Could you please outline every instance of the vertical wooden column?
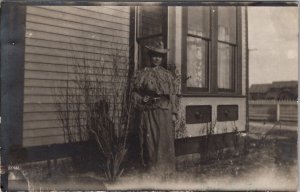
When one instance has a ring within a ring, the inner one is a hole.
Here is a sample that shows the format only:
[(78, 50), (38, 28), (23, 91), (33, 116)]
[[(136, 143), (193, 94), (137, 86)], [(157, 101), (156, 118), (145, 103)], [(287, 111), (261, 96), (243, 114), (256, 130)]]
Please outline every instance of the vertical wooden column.
[(11, 145), (22, 146), (23, 107), (24, 89), (24, 55), (25, 33), (25, 13), (26, 7), (18, 5), (15, 3), (6, 2), (2, 4), (1, 11), (1, 121), (0, 139), (1, 151), (1, 185), (2, 191), (8, 191), (8, 175), (9, 153)]

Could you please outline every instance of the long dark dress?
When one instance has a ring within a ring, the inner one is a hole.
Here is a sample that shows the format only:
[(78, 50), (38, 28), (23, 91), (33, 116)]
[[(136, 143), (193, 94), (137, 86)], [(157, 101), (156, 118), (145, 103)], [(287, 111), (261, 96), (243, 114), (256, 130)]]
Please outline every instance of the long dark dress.
[[(175, 166), (174, 133), (174, 127), (172, 121), (172, 113), (177, 113), (175, 103), (175, 99), (174, 76), (167, 70), (159, 66), (152, 68), (146, 68), (137, 72), (134, 81), (134, 89), (135, 93), (134, 96), (141, 112), (140, 132), (141, 156), (144, 164), (148, 166), (153, 171), (169, 172), (174, 170)], [(150, 96), (150, 101), (146, 103), (143, 102), (143, 96)]]

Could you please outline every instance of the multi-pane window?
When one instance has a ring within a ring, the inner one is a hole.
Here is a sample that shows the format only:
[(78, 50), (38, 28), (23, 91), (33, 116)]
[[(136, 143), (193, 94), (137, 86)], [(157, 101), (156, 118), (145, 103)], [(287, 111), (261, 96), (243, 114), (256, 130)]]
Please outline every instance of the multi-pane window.
[(209, 7), (188, 7), (188, 13), (187, 18), (188, 22), (187, 29), (187, 46), (186, 50), (187, 58), (187, 63), (190, 63), (187, 66), (187, 77), (188, 77), (186, 82), (188, 87), (199, 88), (208, 88), (208, 76), (209, 46), (211, 41), (210, 26), (210, 12)]
[(238, 44), (237, 37), (238, 26), (237, 19), (237, 7), (209, 7), (203, 6), (201, 7), (193, 6), (183, 8), (183, 61), (183, 80), (183, 92), (188, 93), (199, 93), (203, 92), (208, 93), (229, 92), (236, 93), (236, 87), (237, 45)]
[(218, 10), (218, 59), (217, 64), (218, 76), (218, 88), (226, 90), (234, 90), (234, 82), (235, 76), (234, 67), (236, 59), (236, 44), (237, 40), (236, 31), (236, 7), (219, 7)]
[(137, 22), (137, 40), (139, 44), (139, 67), (142, 68), (148, 66), (149, 66), (149, 61), (147, 51), (145, 48), (145, 45), (151, 45), (155, 40), (164, 42), (165, 48), (166, 46), (167, 20), (166, 16), (167, 14), (167, 7), (159, 6), (141, 6), (137, 8), (137, 15), (138, 13)]
[[(183, 93), (189, 93), (193, 94), (204, 93), (212, 94), (221, 93), (231, 93), (236, 94), (239, 90), (239, 84), (238, 79), (240, 76), (238, 68), (238, 47), (239, 43), (238, 39), (239, 33), (239, 8), (232, 6), (220, 7), (198, 6), (189, 6), (187, 7), (182, 7), (182, 65), (182, 89)], [(156, 40), (164, 41), (165, 49), (167, 46), (167, 38), (168, 18), (167, 7), (161, 6), (142, 6), (137, 8), (137, 16), (136, 18), (137, 24), (138, 58), (139, 68), (149, 66), (149, 61), (147, 51), (144, 47), (150, 44)]]

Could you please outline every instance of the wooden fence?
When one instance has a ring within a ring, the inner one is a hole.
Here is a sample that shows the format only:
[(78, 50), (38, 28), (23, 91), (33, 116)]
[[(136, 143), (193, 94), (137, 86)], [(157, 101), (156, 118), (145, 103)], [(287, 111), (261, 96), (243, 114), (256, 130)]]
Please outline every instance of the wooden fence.
[(273, 121), (298, 121), (298, 110), (297, 101), (285, 100), (281, 101), (273, 100), (250, 100), (249, 103), (249, 119), (252, 120)]

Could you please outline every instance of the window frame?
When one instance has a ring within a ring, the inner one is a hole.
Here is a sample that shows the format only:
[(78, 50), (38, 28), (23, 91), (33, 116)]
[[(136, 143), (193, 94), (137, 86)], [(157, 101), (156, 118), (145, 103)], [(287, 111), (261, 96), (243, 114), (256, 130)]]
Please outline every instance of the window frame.
[[(188, 87), (186, 83), (187, 79), (187, 37), (190, 36), (187, 32), (188, 30), (188, 20), (188, 11), (187, 7), (182, 7), (182, 64), (181, 69), (182, 73), (181, 90), (183, 96), (241, 96), (242, 94), (242, 49), (242, 38), (241, 7), (236, 6), (236, 43), (231, 43), (218, 40), (218, 6), (210, 6), (210, 39), (208, 51), (208, 63), (206, 64), (207, 70), (206, 83), (207, 81), (208, 88), (204, 88)], [(233, 73), (232, 88), (230, 89), (218, 88), (218, 42), (224, 43), (234, 47), (233, 52), (233, 60), (232, 75)]]
[[(233, 61), (231, 71), (231, 72), (233, 75), (231, 85), (232, 88), (227, 89), (225, 88), (219, 88), (217, 83), (217, 88), (218, 93), (222, 92), (226, 92), (231, 93), (235, 92), (236, 88), (236, 82), (237, 80), (236, 75), (237, 69), (236, 71), (237, 65), (237, 45), (235, 44), (223, 41), (219, 41), (218, 39), (217, 44), (218, 47), (218, 43), (223, 43), (223, 44), (231, 46), (233, 49), (233, 57), (232, 55)], [(216, 65), (217, 70), (216, 75), (217, 77), (218, 78), (218, 62)], [(219, 80), (217, 78), (217, 81)]]
[[(211, 14), (211, 8), (210, 11), (210, 17), (209, 15), (210, 23), (210, 29), (209, 27), (210, 38), (203, 37), (196, 35), (188, 34), (188, 21), (187, 23), (188, 15), (188, 8), (186, 7), (182, 7), (182, 58), (182, 66), (181, 70), (182, 80), (181, 79), (182, 85), (182, 93), (192, 93), (205, 92), (209, 91), (210, 83), (209, 75), (210, 71), (211, 55), (211, 51), (212, 39), (211, 32), (212, 28), (211, 27), (212, 23)], [(186, 84), (187, 79), (188, 81), (187, 70), (187, 37), (190, 37), (188, 36), (199, 38), (199, 39), (207, 41), (208, 45), (208, 51), (206, 56), (208, 61), (205, 65), (206, 69), (206, 75), (205, 79), (207, 86), (208, 87), (203, 88), (191, 87), (187, 87)]]

